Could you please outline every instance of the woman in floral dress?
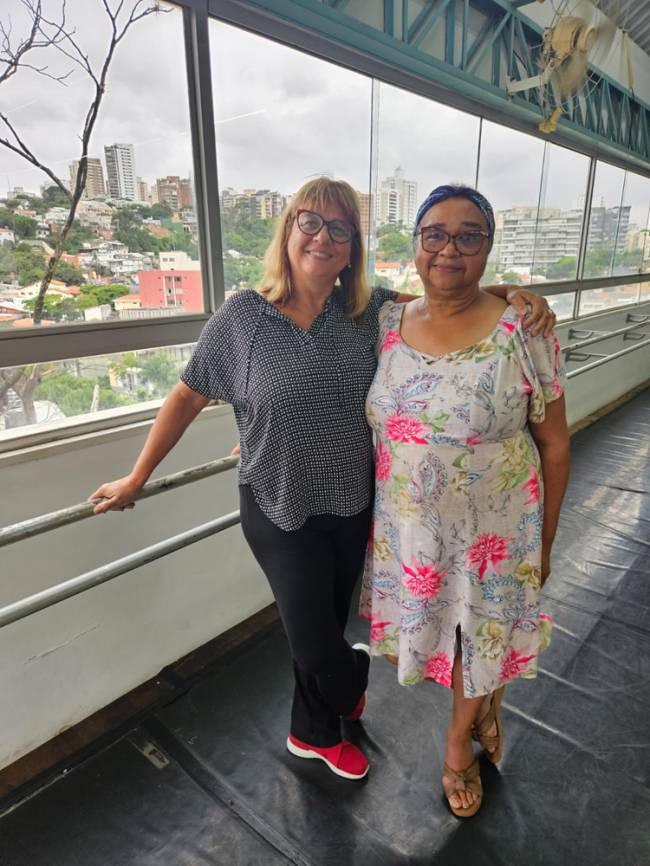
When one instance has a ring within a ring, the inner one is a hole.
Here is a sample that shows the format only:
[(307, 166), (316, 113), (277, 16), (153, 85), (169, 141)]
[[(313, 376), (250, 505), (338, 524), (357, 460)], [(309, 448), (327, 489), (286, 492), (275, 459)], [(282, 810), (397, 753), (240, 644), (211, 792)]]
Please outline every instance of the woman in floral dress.
[(504, 684), (516, 677), (535, 678), (538, 654), (550, 638), (550, 619), (539, 611), (539, 591), (550, 571), (550, 554), (568, 474), (569, 453), (560, 352), (556, 334), (532, 336), (513, 307), (478, 290), (494, 235), (494, 217), (489, 203), (473, 188), (444, 186), (434, 190), (419, 209), (414, 234), (415, 263), (426, 292), (423, 297), (404, 304), (387, 302), (380, 311), (381, 332), (378, 369), (367, 399), (367, 417), (376, 434), (376, 500), (361, 601), (361, 613), (371, 620), (371, 652), (386, 655), (398, 665), (398, 682), (408, 685), (429, 679), (454, 690), (442, 784), (454, 814), (465, 817), (478, 811), (482, 795), (479, 768), (472, 751), (472, 735), (485, 746), (487, 757), (496, 762), (501, 756), (500, 702)]

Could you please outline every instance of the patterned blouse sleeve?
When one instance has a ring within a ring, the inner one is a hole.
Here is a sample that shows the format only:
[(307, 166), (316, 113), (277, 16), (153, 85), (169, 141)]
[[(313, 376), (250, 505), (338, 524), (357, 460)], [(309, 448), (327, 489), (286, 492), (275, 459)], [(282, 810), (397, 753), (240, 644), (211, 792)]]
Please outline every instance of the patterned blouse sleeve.
[(379, 307), (388, 301), (395, 301), (399, 294), (394, 290), (378, 286), (373, 286), (370, 304), (374, 304)]
[(528, 418), (533, 423), (541, 423), (545, 417), (545, 405), (561, 397), (566, 389), (566, 375), (558, 339), (554, 330), (547, 338), (541, 334), (533, 336), (528, 329), (524, 330), (520, 324), (517, 330), (519, 339), (520, 357), (525, 381), (530, 389)]
[(247, 353), (250, 348), (250, 318), (246, 316), (246, 299), (234, 296), (222, 305), (208, 321), (204, 327), (191, 357), (180, 379), (194, 391), (210, 399), (217, 399), (233, 404), (242, 398), (245, 385), (245, 373)]

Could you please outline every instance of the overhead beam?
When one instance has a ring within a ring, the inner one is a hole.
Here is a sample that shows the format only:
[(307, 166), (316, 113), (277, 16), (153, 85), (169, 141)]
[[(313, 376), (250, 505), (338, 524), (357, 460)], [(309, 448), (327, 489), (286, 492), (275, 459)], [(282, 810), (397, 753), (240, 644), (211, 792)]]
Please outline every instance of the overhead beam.
[[(515, 82), (540, 75), (538, 63), (544, 30), (517, 10), (523, 4), (506, 0), (431, 0), (424, 6), (411, 0), (402, 0), (401, 5), (381, 3), (376, 27), (362, 20), (367, 4), (345, 0), (207, 0), (210, 15), (270, 36), (277, 32), (287, 43), (384, 80), (406, 86), (413, 90), (503, 123), (512, 123), (534, 135), (541, 135), (537, 125), (559, 105), (550, 88), (533, 87), (513, 95), (507, 91), (508, 80)], [(589, 94), (562, 103), (563, 113), (552, 136), (555, 141), (650, 175), (650, 147), (649, 143), (650, 107), (632, 92), (594, 68), (590, 71)], [(448, 14), (453, 5), (455, 15)]]

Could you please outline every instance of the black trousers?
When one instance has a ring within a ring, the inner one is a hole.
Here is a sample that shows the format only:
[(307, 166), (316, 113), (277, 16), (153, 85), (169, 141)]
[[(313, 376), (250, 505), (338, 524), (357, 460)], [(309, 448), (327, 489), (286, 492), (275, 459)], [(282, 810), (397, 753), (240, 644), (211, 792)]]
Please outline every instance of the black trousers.
[(327, 515), (312, 516), (300, 530), (286, 532), (278, 527), (266, 517), (257, 504), (249, 486), (240, 486), (241, 523), (245, 538), (268, 579), (277, 603), (293, 658), (295, 681), (290, 733), (304, 742), (321, 747), (335, 746), (341, 739), (341, 716), (351, 713), (367, 686), (369, 659), (365, 653), (351, 648), (343, 636), (353, 592), (362, 568), (369, 530), (372, 507), (350, 518)]

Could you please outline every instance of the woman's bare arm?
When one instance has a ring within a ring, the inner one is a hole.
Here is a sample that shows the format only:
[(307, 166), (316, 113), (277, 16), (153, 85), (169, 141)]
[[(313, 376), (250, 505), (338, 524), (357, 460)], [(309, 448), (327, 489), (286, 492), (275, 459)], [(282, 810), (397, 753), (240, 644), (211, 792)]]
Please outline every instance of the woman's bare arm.
[(550, 573), (550, 555), (557, 528), (562, 502), (568, 481), (569, 474), (570, 438), (566, 420), (565, 401), (563, 396), (558, 399), (546, 404), (546, 413), (545, 420), (538, 424), (530, 424), (531, 433), (540, 453), (543, 485), (544, 489), (544, 505), (542, 539), (542, 584)]
[(100, 514), (110, 510), (121, 510), (134, 507), (133, 499), (144, 485), (153, 471), (179, 440), (189, 425), (210, 400), (195, 392), (180, 381), (172, 390), (161, 407), (153, 424), (143, 447), (130, 474), (114, 481), (103, 484), (88, 498), (92, 501), (100, 499), (94, 509), (94, 514)]

